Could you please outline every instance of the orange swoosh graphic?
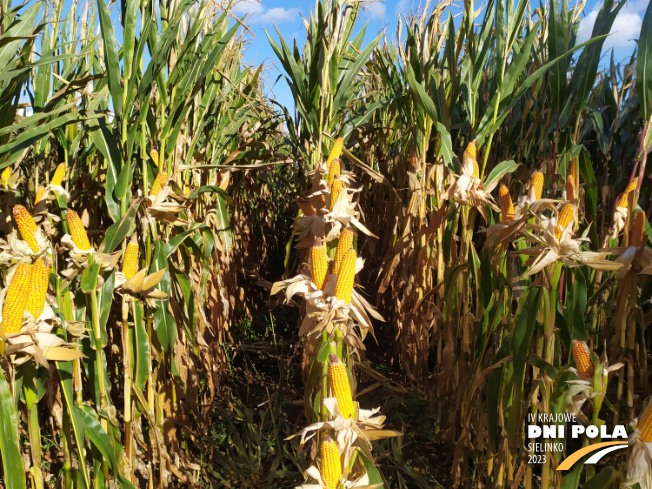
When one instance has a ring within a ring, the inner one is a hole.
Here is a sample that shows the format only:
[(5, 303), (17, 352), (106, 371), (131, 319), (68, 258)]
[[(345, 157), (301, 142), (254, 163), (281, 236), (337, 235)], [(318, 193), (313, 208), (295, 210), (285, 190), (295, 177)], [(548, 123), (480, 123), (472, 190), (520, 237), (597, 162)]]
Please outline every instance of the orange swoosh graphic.
[(627, 441), (614, 441), (610, 442), (604, 442), (590, 445), (579, 450), (575, 452), (568, 457), (558, 466), (557, 471), (568, 470), (580, 459), (586, 455), (590, 453), (609, 446), (617, 445), (622, 444), (624, 449), (627, 445)]

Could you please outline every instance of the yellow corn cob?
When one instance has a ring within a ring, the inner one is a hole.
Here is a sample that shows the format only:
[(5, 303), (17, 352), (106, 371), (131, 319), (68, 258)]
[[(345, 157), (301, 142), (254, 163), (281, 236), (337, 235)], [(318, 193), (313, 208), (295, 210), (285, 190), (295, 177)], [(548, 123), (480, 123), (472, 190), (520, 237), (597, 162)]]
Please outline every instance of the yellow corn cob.
[(342, 477), (342, 470), (339, 450), (335, 441), (328, 435), (323, 438), (320, 449), (321, 459), (320, 473), (326, 489), (337, 489)]
[(10, 178), (11, 176), (11, 169), (8, 165), (3, 171), (1, 177), (2, 183), (4, 187), (8, 187)]
[(51, 180), (51, 184), (54, 186), (59, 186), (62, 184), (65, 173), (65, 165), (64, 163), (60, 163), (57, 167), (53, 176)]
[(628, 205), (628, 199), (629, 193), (631, 193), (636, 187), (638, 183), (638, 179), (636, 176), (629, 184), (626, 188), (619, 201), (618, 207), (622, 208), (626, 208)]
[(473, 176), (479, 179), (479, 167), (476, 159), (477, 155), (477, 147), (474, 139), (468, 144), (466, 149), (463, 155), (463, 165), (466, 166), (465, 163), (471, 162), (473, 169)]
[(574, 206), (570, 203), (564, 205), (559, 213), (558, 218), (558, 222), (555, 235), (555, 239), (559, 240), (565, 230), (574, 218)]
[(515, 214), (513, 205), (512, 200), (507, 187), (502, 183), (499, 188), (499, 200), (503, 222), (508, 222), (514, 219)]
[(579, 182), (578, 174), (577, 169), (577, 161), (578, 160), (574, 159), (571, 163), (569, 171), (568, 176), (573, 178), (573, 181), (574, 185), (578, 184)]
[(42, 314), (46, 298), (49, 281), (50, 270), (49, 269), (41, 258), (38, 258), (32, 266), (31, 275), (31, 284), (26, 309), (34, 318), (38, 318)]
[(342, 260), (337, 278), (335, 294), (336, 298), (344, 301), (349, 304), (351, 303), (353, 283), (354, 281), (357, 256), (355, 249), (351, 248), (345, 254)]
[(85, 229), (78, 214), (73, 210), (69, 209), (67, 212), (66, 219), (68, 224), (69, 232), (76, 247), (84, 251), (92, 249)]
[(340, 412), (344, 418), (351, 419), (355, 413), (350, 384), (345, 364), (334, 354), (331, 353), (329, 357), (328, 372), (332, 395), (336, 398)]
[(41, 201), (43, 198), (45, 194), (45, 189), (43, 186), (39, 186), (36, 193), (35, 200), (35, 204)]
[(133, 277), (136, 273), (138, 269), (138, 260), (139, 246), (134, 235), (131, 240), (127, 245), (123, 262), (122, 272), (126, 279), (128, 280)]
[(544, 176), (542, 172), (538, 171), (531, 176), (530, 184), (530, 188), (534, 188), (534, 196), (535, 200), (541, 199), (542, 195), (544, 180)]
[(333, 160), (340, 157), (343, 147), (343, 138), (337, 138), (334, 143), (328, 158), (327, 161), (326, 167), (330, 169), (331, 164)]
[(338, 275), (340, 268), (341, 264), (344, 256), (352, 246), (354, 234), (350, 228), (346, 228), (341, 232), (338, 243), (335, 256), (333, 273)]
[(333, 209), (342, 192), (342, 182), (338, 176), (336, 176), (333, 182), (331, 189), (331, 195), (330, 209), (331, 213)]
[(329, 170), (329, 177), (328, 184), (329, 188), (332, 188), (335, 177), (336, 176), (340, 177), (341, 173), (341, 166), (340, 161), (339, 159), (335, 159), (330, 165)]
[(311, 247), (311, 272), (313, 281), (319, 290), (321, 290), (323, 286), (327, 272), (328, 266), (328, 260), (326, 248), (322, 243)]
[(566, 200), (568, 201), (572, 201), (576, 199), (575, 192), (575, 183), (574, 179), (572, 175), (567, 176), (566, 185)]
[(464, 158), (465, 157), (475, 160), (477, 156), (477, 148), (475, 140), (474, 140), (469, 143), (468, 144), (464, 154)]
[(311, 216), (315, 214), (315, 210), (308, 200), (303, 198), (299, 198), (297, 201), (298, 206), (305, 216)]
[(640, 436), (639, 439), (643, 442), (647, 443), (652, 442), (652, 402), (649, 402), (646, 408), (642, 414), (639, 418), (637, 424), (637, 428), (640, 432)]
[(9, 285), (2, 311), (3, 320), (3, 324), (4, 334), (13, 334), (21, 331), (24, 313), (27, 305), (27, 301), (30, 290), (31, 274), (31, 270), (32, 266), (28, 263), (20, 263), (16, 269)]
[(152, 149), (150, 152), (150, 156), (156, 165), (159, 166), (159, 153), (156, 149)]
[(156, 178), (149, 194), (151, 196), (156, 196), (165, 186), (167, 182), (168, 178), (168, 173), (160, 170)]
[(646, 216), (645, 211), (639, 210), (636, 215), (634, 221), (633, 227), (630, 236), (630, 246), (639, 247), (644, 243), (644, 227)]
[(595, 372), (589, 349), (585, 342), (573, 340), (572, 349), (573, 358), (574, 358), (579, 376), (583, 380), (592, 380)]
[(13, 207), (13, 216), (16, 222), (21, 235), (22, 239), (27, 242), (33, 252), (38, 253), (39, 249), (36, 238), (37, 227), (32, 217), (25, 207), (21, 205), (17, 205)]

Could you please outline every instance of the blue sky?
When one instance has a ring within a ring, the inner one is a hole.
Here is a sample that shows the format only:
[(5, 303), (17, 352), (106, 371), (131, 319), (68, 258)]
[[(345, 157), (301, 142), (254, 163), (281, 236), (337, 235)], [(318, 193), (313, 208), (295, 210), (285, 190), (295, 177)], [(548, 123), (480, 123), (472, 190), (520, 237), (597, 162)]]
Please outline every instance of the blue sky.
[[(281, 103), (289, 107), (293, 107), (291, 93), (283, 80), (276, 82), (279, 73), (275, 66), (276, 59), (265, 34), (265, 29), (276, 39), (275, 25), (289, 43), (296, 38), (298, 45), (302, 46), (305, 41), (305, 30), (302, 17), (308, 17), (316, 4), (312, 1), (288, 0), (240, 0), (233, 8), (233, 13), (239, 17), (248, 15), (248, 24), (252, 32), (248, 37), (249, 42), (245, 56), (245, 62), (254, 65), (262, 63), (266, 65), (265, 78), (268, 92)], [(642, 19), (648, 0), (629, 0), (616, 19), (611, 35), (605, 43), (604, 54), (608, 55), (604, 59), (608, 62), (610, 50), (614, 49), (616, 60), (628, 59), (634, 49), (641, 27)], [(370, 42), (384, 28), (390, 36), (395, 33), (399, 16), (419, 7), (418, 0), (413, 5), (412, 0), (382, 0), (368, 4), (361, 13), (360, 25), (367, 24), (366, 42)], [(598, 0), (587, 0), (580, 26), (579, 34), (580, 42), (589, 38), (599, 9), (603, 3)], [(481, 2), (475, 1), (479, 7)], [(533, 5), (539, 4), (534, 0)]]

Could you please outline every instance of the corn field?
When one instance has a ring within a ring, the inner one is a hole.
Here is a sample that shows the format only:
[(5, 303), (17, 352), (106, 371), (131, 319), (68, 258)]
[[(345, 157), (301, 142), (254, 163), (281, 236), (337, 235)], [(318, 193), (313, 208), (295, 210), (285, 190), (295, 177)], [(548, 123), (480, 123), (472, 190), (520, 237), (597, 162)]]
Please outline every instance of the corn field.
[[(232, 14), (234, 5), (192, 0), (0, 2), (0, 488), (175, 488), (179, 487), (347, 489), (469, 488), (652, 489), (652, 174), (645, 161), (652, 148), (652, 2), (647, 6), (635, 51), (623, 61), (604, 48), (624, 1), (602, 0), (589, 40), (577, 40), (585, 3), (516, 1), (426, 0), (401, 17), (394, 32), (368, 33), (362, 14), (369, 1), (320, 0), (304, 15), (305, 44), (287, 41), (278, 29), (266, 31), (279, 83), (290, 87), (294, 106), (283, 106), (266, 87), (277, 77), (266, 64), (250, 65), (243, 58), (251, 35), (248, 20)], [(594, 463), (561, 464), (576, 451), (609, 440), (613, 427), (624, 426), (623, 446)], [(563, 425), (571, 417), (584, 434), (571, 438), (571, 427), (553, 440), (533, 439), (531, 424)]]

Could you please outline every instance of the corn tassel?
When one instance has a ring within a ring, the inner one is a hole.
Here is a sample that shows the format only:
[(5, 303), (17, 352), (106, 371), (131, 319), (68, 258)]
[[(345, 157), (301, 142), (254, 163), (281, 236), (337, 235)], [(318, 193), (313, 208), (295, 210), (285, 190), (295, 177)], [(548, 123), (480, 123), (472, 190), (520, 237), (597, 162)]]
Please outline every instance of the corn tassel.
[(69, 228), (69, 232), (76, 247), (84, 251), (90, 250), (91, 246), (85, 229), (78, 214), (70, 208), (67, 212), (66, 218)]
[(647, 406), (643, 413), (639, 418), (637, 424), (637, 428), (640, 432), (639, 439), (643, 442), (648, 443), (652, 442), (652, 401)]
[(558, 223), (556, 229), (555, 238), (559, 241), (567, 227), (572, 221), (574, 217), (574, 206), (570, 203), (564, 205), (559, 213), (558, 218)]
[(328, 158), (327, 161), (326, 167), (330, 169), (331, 164), (335, 159), (340, 157), (343, 147), (343, 138), (337, 138), (334, 143)]
[(323, 440), (320, 448), (321, 460), (320, 473), (326, 489), (337, 489), (342, 477), (342, 467), (339, 450), (336, 443), (328, 434)]
[(33, 252), (37, 253), (39, 250), (38, 244), (36, 238), (37, 227), (32, 217), (25, 207), (21, 205), (17, 205), (13, 207), (13, 216), (16, 222), (21, 235), (22, 239), (27, 242)]
[(4, 335), (18, 333), (21, 331), (24, 313), (26, 309), (28, 296), (30, 291), (31, 273), (32, 266), (28, 263), (20, 263), (17, 267), (10, 283), (8, 289), (3, 306), (2, 313), (3, 318), (0, 330), (4, 331)]
[(321, 290), (323, 286), (327, 272), (328, 266), (328, 259), (325, 246), (321, 244), (311, 247), (311, 272), (313, 281), (318, 289)]
[(334, 180), (336, 176), (340, 177), (341, 175), (341, 164), (339, 159), (334, 159), (329, 168), (329, 177), (328, 184), (329, 188), (332, 188)]
[(635, 177), (629, 184), (626, 188), (619, 201), (618, 207), (622, 208), (626, 208), (628, 205), (628, 197), (631, 192), (635, 189), (638, 183), (638, 177)]
[(60, 163), (57, 167), (53, 176), (51, 180), (51, 184), (54, 186), (61, 186), (65, 173), (65, 165), (64, 163)]
[(630, 246), (639, 247), (644, 243), (645, 239), (644, 232), (644, 228), (646, 217), (645, 211), (639, 210), (636, 215), (634, 221), (632, 231), (630, 235)]
[(347, 419), (351, 419), (355, 413), (350, 384), (345, 364), (334, 354), (331, 353), (329, 357), (328, 373), (332, 394), (337, 401), (339, 410), (342, 416)]
[(136, 274), (138, 267), (138, 260), (139, 246), (134, 236), (131, 240), (127, 245), (123, 262), (122, 271), (123, 274), (128, 281), (131, 278)]
[(538, 171), (531, 176), (530, 184), (530, 188), (533, 189), (534, 197), (535, 200), (539, 200), (542, 198), (542, 194), (544, 182), (544, 176), (542, 172)]
[(50, 271), (41, 258), (38, 258), (32, 266), (31, 275), (31, 282), (30, 291), (27, 304), (26, 309), (34, 318), (40, 317), (44, 309), (49, 282)]
[(351, 304), (352, 291), (356, 268), (357, 253), (356, 253), (355, 249), (351, 248), (345, 254), (342, 260), (337, 278), (335, 294), (336, 298), (344, 301), (348, 304)]
[(1, 177), (2, 184), (4, 187), (8, 187), (11, 176), (11, 167), (7, 166), (2, 172)]
[(508, 188), (502, 183), (499, 188), (499, 200), (503, 222), (508, 222), (513, 220), (515, 215), (513, 204)]
[(159, 172), (150, 191), (149, 196), (155, 196), (164, 188), (167, 183), (168, 177), (168, 173), (163, 171), (159, 171)]
[(592, 380), (595, 372), (589, 349), (585, 342), (574, 340), (572, 347), (572, 354), (576, 364), (578, 374), (582, 380)]
[(337, 201), (340, 197), (342, 193), (342, 182), (338, 176), (336, 176), (333, 182), (331, 189), (331, 199), (329, 212), (330, 211), (332, 212)]
[(36, 193), (35, 200), (35, 204), (38, 203), (44, 198), (46, 190), (43, 186), (39, 186)]
[(338, 275), (340, 268), (341, 264), (345, 254), (352, 247), (354, 234), (350, 228), (346, 228), (341, 232), (338, 243), (335, 256), (333, 273)]

